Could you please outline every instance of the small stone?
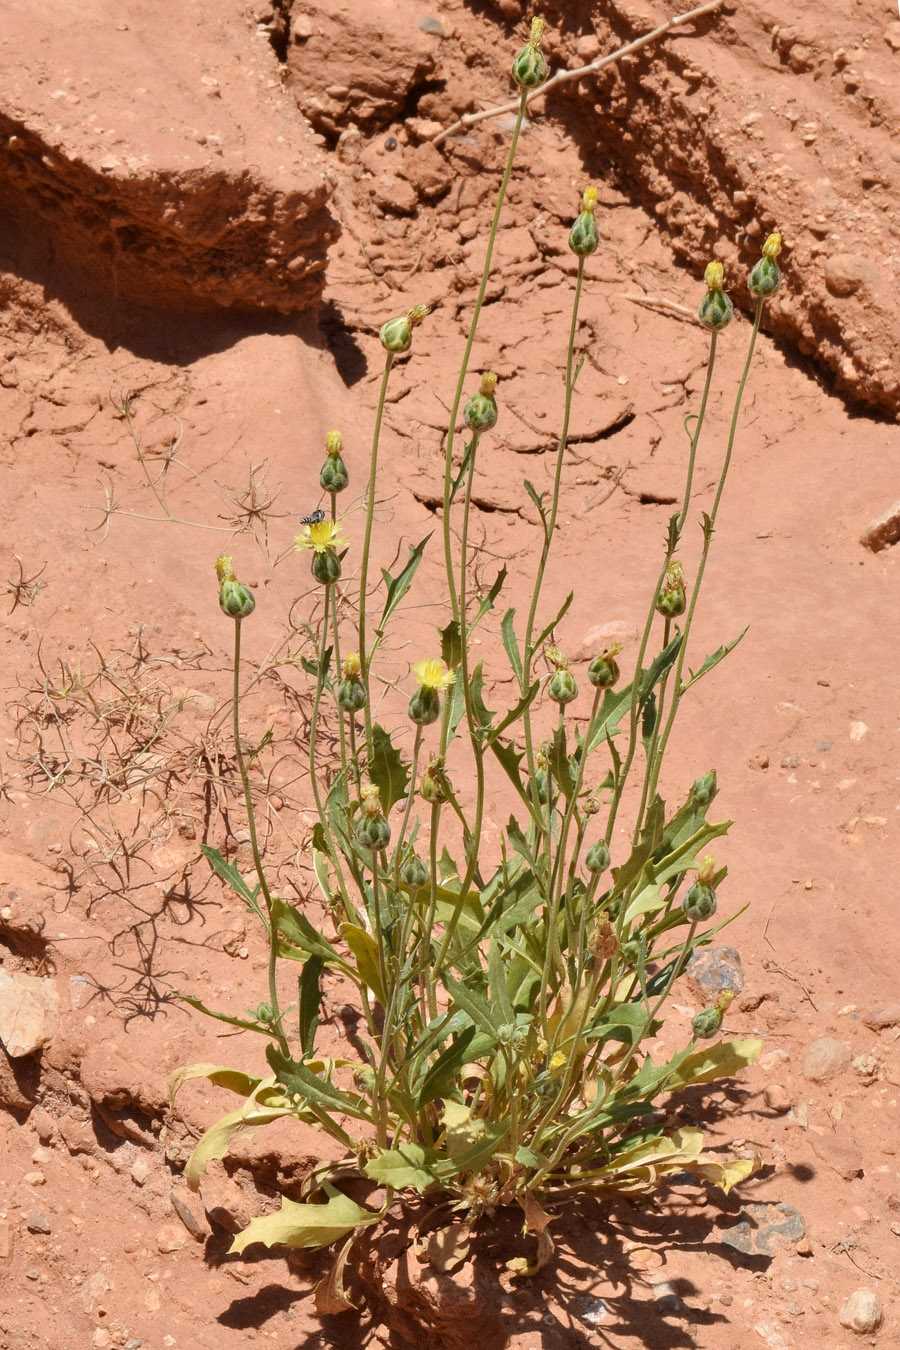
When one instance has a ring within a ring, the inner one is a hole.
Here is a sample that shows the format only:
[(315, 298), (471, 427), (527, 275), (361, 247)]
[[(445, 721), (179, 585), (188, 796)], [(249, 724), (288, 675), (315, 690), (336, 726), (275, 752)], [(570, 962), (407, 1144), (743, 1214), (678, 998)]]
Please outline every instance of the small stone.
[(13, 1235), (11, 1227), (8, 1223), (0, 1223), (0, 1259), (7, 1259), (11, 1256), (13, 1249)]
[(830, 1134), (820, 1135), (810, 1133), (810, 1139), (814, 1152), (827, 1166), (844, 1180), (852, 1180), (861, 1174), (865, 1168), (861, 1150), (854, 1140)]
[(861, 721), (854, 721), (850, 723), (849, 734), (850, 741), (859, 742), (866, 736), (868, 730), (867, 725)]
[(789, 1343), (785, 1338), (783, 1331), (776, 1323), (760, 1321), (753, 1326), (755, 1332), (771, 1350), (788, 1350)]
[(156, 1233), (156, 1243), (158, 1251), (163, 1254), (169, 1254), (182, 1249), (186, 1244), (182, 1228), (174, 1224), (166, 1224)]
[(40, 1171), (31, 1171), (23, 1174), (22, 1179), (23, 1183), (32, 1187), (37, 1187), (46, 1184), (46, 1177), (44, 1173)]
[(129, 1170), (129, 1174), (134, 1183), (139, 1186), (143, 1186), (146, 1182), (151, 1173), (152, 1168), (145, 1158), (138, 1158), (132, 1165)]
[(26, 1219), (26, 1227), (29, 1232), (36, 1234), (50, 1235), (51, 1231), (51, 1226), (49, 1218), (38, 1207), (33, 1207), (29, 1212)]
[(810, 1043), (804, 1056), (802, 1072), (807, 1081), (819, 1083), (831, 1080), (847, 1069), (851, 1063), (852, 1055), (850, 1048), (846, 1043), (830, 1037), (821, 1037)]
[(59, 1000), (54, 981), (0, 969), (0, 1038), (10, 1058), (29, 1056), (50, 1042), (58, 1029), (59, 1021)]
[(170, 1201), (176, 1213), (192, 1236), (199, 1241), (208, 1235), (208, 1229), (203, 1226), (194, 1214), (191, 1208), (179, 1197), (173, 1189), (170, 1193)]
[(610, 1317), (608, 1302), (601, 1298), (589, 1296), (582, 1296), (575, 1300), (574, 1309), (575, 1316), (584, 1324), (591, 1327), (600, 1325)]
[(434, 16), (430, 15), (426, 15), (419, 20), (417, 26), (421, 31), (441, 37), (444, 35), (444, 28), (440, 21)]
[(883, 35), (885, 42), (890, 46), (893, 51), (900, 51), (900, 22), (893, 22), (887, 26)]
[(824, 270), (825, 282), (827, 288), (832, 295), (842, 298), (851, 296), (864, 285), (872, 287), (880, 283), (881, 277), (879, 269), (865, 256), (846, 254), (834, 254), (826, 259)]
[(882, 1324), (883, 1312), (880, 1300), (876, 1293), (866, 1288), (859, 1288), (852, 1293), (840, 1309), (839, 1318), (841, 1325), (860, 1335), (873, 1333)]
[(746, 1205), (741, 1212), (741, 1222), (721, 1232), (720, 1242), (744, 1254), (771, 1256), (779, 1245), (796, 1243), (804, 1237), (804, 1220), (798, 1211), (783, 1203), (772, 1205), (760, 1203)]
[(739, 995), (744, 985), (744, 975), (740, 956), (735, 948), (727, 946), (697, 949), (686, 966), (686, 977), (704, 1003), (712, 1002), (720, 992), (727, 990)]
[(787, 1113), (793, 1105), (793, 1097), (783, 1085), (778, 1083), (770, 1083), (764, 1091), (764, 1100), (767, 1107), (777, 1115), (782, 1115)]
[(861, 1019), (866, 1026), (872, 1030), (880, 1031), (900, 1025), (900, 1003), (876, 1008), (861, 1015)]

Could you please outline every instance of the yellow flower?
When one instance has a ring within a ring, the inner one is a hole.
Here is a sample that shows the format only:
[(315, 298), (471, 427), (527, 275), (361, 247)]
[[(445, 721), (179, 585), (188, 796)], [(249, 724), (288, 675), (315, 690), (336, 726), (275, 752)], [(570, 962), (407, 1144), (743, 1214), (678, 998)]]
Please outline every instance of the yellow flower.
[(582, 203), (582, 210), (590, 213), (594, 212), (597, 204), (598, 194), (598, 189), (594, 186), (589, 186), (584, 189)]
[(341, 530), (340, 521), (324, 520), (306, 526), (299, 532), (295, 539), (295, 546), (298, 550), (311, 549), (320, 554), (345, 546), (348, 542)]
[(722, 263), (715, 261), (711, 261), (706, 267), (704, 280), (709, 290), (718, 292), (722, 290), (724, 279), (724, 269)]
[(352, 652), (342, 659), (342, 672), (344, 677), (348, 679), (359, 679), (361, 676), (361, 661), (358, 653)]
[(434, 659), (428, 659), (416, 662), (413, 667), (413, 673), (420, 688), (436, 691), (447, 689), (455, 683), (455, 672), (445, 669), (442, 661)]
[(782, 243), (782, 237), (780, 233), (774, 232), (768, 236), (763, 246), (762, 252), (764, 256), (772, 260), (778, 257), (781, 251)]

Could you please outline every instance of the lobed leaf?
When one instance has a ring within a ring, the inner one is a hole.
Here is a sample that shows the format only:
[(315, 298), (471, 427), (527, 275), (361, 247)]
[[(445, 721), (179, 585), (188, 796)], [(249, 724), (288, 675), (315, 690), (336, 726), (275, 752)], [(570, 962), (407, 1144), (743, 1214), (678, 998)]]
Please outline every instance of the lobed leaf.
[(323, 1188), (328, 1198), (324, 1204), (301, 1203), (282, 1197), (280, 1211), (255, 1218), (233, 1240), (228, 1254), (241, 1253), (256, 1241), (266, 1246), (281, 1245), (293, 1248), (321, 1248), (337, 1241), (356, 1229), (368, 1226), (378, 1221), (382, 1215), (363, 1208), (328, 1183), (323, 1181)]

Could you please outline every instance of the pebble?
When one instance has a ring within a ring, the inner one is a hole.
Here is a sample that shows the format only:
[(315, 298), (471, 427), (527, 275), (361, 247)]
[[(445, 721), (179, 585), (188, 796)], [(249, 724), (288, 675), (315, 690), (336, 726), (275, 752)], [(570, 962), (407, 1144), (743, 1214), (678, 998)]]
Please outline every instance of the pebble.
[(40, 1186), (46, 1184), (46, 1177), (44, 1173), (36, 1170), (23, 1173), (22, 1180), (24, 1184), (34, 1187)]
[(29, 1212), (26, 1221), (26, 1227), (29, 1232), (36, 1234), (51, 1234), (51, 1225), (48, 1217), (37, 1207), (33, 1207)]
[(787, 1113), (793, 1105), (793, 1097), (781, 1083), (770, 1083), (764, 1091), (764, 1100), (767, 1107), (777, 1115), (782, 1115)]
[(156, 1245), (160, 1253), (167, 1254), (183, 1249), (186, 1244), (182, 1228), (173, 1224), (166, 1224), (156, 1234)]
[(865, 256), (837, 253), (827, 258), (824, 269), (825, 283), (828, 290), (834, 296), (843, 298), (852, 295), (866, 284), (876, 284), (880, 279), (879, 269)]
[(604, 1299), (590, 1296), (582, 1296), (575, 1301), (574, 1309), (576, 1317), (584, 1324), (591, 1327), (600, 1325), (609, 1318), (609, 1307)]
[(880, 1300), (875, 1292), (863, 1287), (854, 1291), (840, 1309), (839, 1318), (841, 1325), (861, 1335), (872, 1333), (882, 1324), (883, 1312)]
[(51, 980), (0, 969), (0, 1039), (11, 1059), (29, 1056), (49, 1043), (56, 1033), (59, 1023), (59, 999), (55, 983)]
[(686, 977), (706, 1003), (714, 1000), (717, 994), (726, 989), (738, 995), (744, 987), (744, 975), (740, 955), (734, 947), (722, 946), (695, 951), (686, 968)]
[(734, 1226), (722, 1231), (719, 1241), (744, 1254), (772, 1256), (778, 1245), (798, 1243), (804, 1236), (804, 1222), (801, 1213), (784, 1203), (774, 1204), (755, 1203), (746, 1205), (740, 1213), (740, 1222)]
[(820, 1037), (809, 1044), (804, 1056), (802, 1072), (809, 1081), (818, 1083), (828, 1081), (836, 1077), (850, 1065), (852, 1058), (850, 1047), (846, 1043), (830, 1037)]
[(889, 1029), (900, 1025), (900, 1003), (876, 1008), (862, 1014), (862, 1021), (869, 1029), (879, 1031)]

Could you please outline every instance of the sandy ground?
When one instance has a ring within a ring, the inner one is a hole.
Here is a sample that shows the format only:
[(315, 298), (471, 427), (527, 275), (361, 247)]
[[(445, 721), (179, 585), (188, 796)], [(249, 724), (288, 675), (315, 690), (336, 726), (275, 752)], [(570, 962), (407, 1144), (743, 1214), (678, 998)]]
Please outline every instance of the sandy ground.
[[(9, 171), (0, 249), (0, 449), (3, 527), (0, 954), (3, 970), (40, 976), (59, 999), (59, 1028), (39, 1054), (0, 1059), (0, 1348), (102, 1346), (227, 1350), (258, 1340), (283, 1350), (330, 1345), (574, 1347), (847, 1347), (866, 1339), (840, 1322), (846, 1299), (859, 1288), (875, 1293), (883, 1320), (867, 1337), (883, 1347), (900, 1341), (900, 1016), (897, 875), (896, 551), (861, 545), (862, 531), (895, 503), (900, 444), (886, 314), (895, 303), (900, 24), (860, 4), (840, 60), (811, 3), (783, 30), (755, 6), (709, 18), (623, 69), (617, 94), (669, 119), (659, 140), (610, 142), (607, 101), (573, 83), (526, 127), (472, 366), (500, 373), (501, 423), (484, 447), (475, 526), (477, 585), (506, 563), (508, 605), (528, 594), (537, 528), (521, 479), (548, 486), (560, 413), (572, 260), (564, 241), (585, 183), (599, 185), (602, 247), (589, 266), (577, 344), (585, 354), (546, 594), (547, 614), (579, 580), (560, 640), (578, 666), (599, 627), (634, 646), (685, 460), (684, 417), (698, 405), (707, 338), (693, 318), (708, 257), (725, 257), (738, 306), (764, 229), (783, 228), (785, 289), (756, 357), (696, 635), (698, 652), (750, 631), (687, 706), (662, 787), (675, 800), (709, 766), (718, 770), (721, 815), (732, 819), (722, 906), (742, 913), (722, 938), (739, 953), (744, 980), (725, 1031), (765, 1038), (763, 1057), (738, 1081), (672, 1105), (675, 1120), (706, 1125), (711, 1146), (760, 1151), (765, 1168), (731, 1197), (676, 1185), (650, 1205), (589, 1206), (554, 1223), (558, 1260), (530, 1282), (510, 1280), (503, 1263), (519, 1241), (514, 1220), (485, 1232), (472, 1263), (446, 1277), (418, 1264), (400, 1225), (371, 1255), (361, 1315), (317, 1319), (311, 1294), (328, 1261), (253, 1250), (229, 1257), (230, 1231), (268, 1209), (324, 1148), (305, 1128), (258, 1134), (195, 1196), (180, 1176), (195, 1139), (232, 1099), (194, 1083), (169, 1107), (165, 1079), (176, 1065), (203, 1060), (260, 1068), (259, 1043), (227, 1034), (174, 999), (187, 989), (238, 1015), (265, 995), (261, 938), (198, 855), (207, 840), (247, 867), (249, 851), (222, 711), (229, 693), (230, 627), (218, 610), (212, 559), (228, 547), (258, 595), (245, 655), (259, 675), (245, 701), (249, 737), (273, 736), (255, 768), (273, 873), (282, 892), (320, 917), (307, 852), (313, 816), (305, 767), (310, 687), (285, 624), (314, 614), (305, 561), (288, 551), (300, 516), (315, 508), (325, 431), (343, 429), (354, 509), (361, 500), (381, 369), (377, 325), (416, 302), (440, 302), (394, 377), (384, 435), (375, 550), (385, 564), (437, 526), (441, 444), (508, 128), (495, 118), (436, 148), (427, 139), (459, 113), (504, 101), (519, 5), (370, 5), (364, 21), (339, 4), (197, 14), (197, 47), (186, 47), (163, 6), (133, 2), (115, 13), (155, 54), (146, 87), (172, 99), (167, 123), (131, 118), (118, 149), (97, 139), (135, 93), (95, 43), (72, 48), (61, 24), (36, 35), (19, 9), (6, 39), (33, 103), (0, 111), (18, 136), (56, 137), (56, 186)], [(70, 204), (92, 199), (91, 155), (139, 164), (115, 205), (154, 231), (141, 184), (177, 182), (187, 242), (155, 234), (119, 292), (101, 226)], [(816, 99), (817, 133), (738, 158), (759, 214), (714, 244), (726, 205), (706, 192), (715, 143), (744, 145), (763, 115)], [(720, 376), (701, 450), (695, 515), (709, 507), (750, 326), (745, 309), (721, 340)], [(698, 127), (669, 100), (685, 68), (704, 71), (710, 141), (670, 167), (681, 213), (653, 205), (650, 145), (677, 147)], [(440, 559), (428, 554), (388, 658), (397, 673), (424, 653), (440, 615)], [(176, 132), (208, 123), (224, 101), (235, 144), (200, 147), (221, 164), (221, 216), (258, 223), (224, 244), (207, 167), (183, 158)], [(609, 50), (607, 16), (580, 5), (551, 43), (558, 66)], [(858, 154), (878, 135), (878, 180), (860, 186), (808, 158)], [(266, 138), (295, 126), (308, 151), (295, 183)], [(678, 1042), (703, 997), (685, 984), (665, 1033)], [(667, 16), (650, 10), (611, 22), (619, 42)], [(339, 989), (325, 1006), (335, 1041), (343, 1035)], [(290, 233), (301, 203), (317, 244)], [(704, 224), (688, 262), (682, 219)], [(204, 211), (191, 212), (192, 172), (203, 179)], [(744, 1222), (743, 1252), (721, 1239)], [(375, 32), (387, 79), (371, 68)], [(267, 280), (254, 306), (253, 267)], [(767, 152), (787, 171), (768, 178)]]

